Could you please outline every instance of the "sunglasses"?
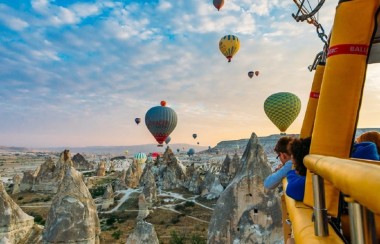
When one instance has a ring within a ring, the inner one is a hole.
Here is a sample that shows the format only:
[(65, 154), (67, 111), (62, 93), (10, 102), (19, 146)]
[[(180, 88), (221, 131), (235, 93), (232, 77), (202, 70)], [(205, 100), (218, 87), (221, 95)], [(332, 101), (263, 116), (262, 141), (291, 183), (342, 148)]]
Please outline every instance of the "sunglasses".
[(279, 159), (280, 155), (279, 153), (276, 158), (277, 159)]

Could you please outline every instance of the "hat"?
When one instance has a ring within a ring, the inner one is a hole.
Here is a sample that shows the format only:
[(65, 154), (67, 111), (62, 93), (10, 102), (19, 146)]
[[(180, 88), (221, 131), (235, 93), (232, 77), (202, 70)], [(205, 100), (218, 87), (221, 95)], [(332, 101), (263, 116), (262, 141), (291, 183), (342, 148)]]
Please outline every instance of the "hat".
[(352, 158), (366, 159), (373, 160), (379, 160), (379, 154), (377, 150), (376, 144), (372, 142), (360, 142), (362, 143), (358, 143), (354, 144), (353, 149)]

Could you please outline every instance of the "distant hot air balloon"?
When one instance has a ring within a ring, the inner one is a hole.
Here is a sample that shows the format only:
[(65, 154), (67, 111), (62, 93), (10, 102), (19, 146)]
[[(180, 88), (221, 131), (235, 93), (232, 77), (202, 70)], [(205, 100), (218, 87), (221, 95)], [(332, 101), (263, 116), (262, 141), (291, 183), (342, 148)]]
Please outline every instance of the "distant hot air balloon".
[(201, 143), (197, 142), (198, 145)]
[(208, 148), (210, 151), (211, 147), (211, 146), (209, 146)]
[(171, 142), (171, 137), (169, 136), (165, 139), (165, 143), (168, 144), (169, 144), (170, 140)]
[(253, 71), (249, 71), (248, 74), (249, 77), (252, 78), (254, 74), (254, 72)]
[(195, 154), (195, 150), (192, 148), (190, 148), (187, 153), (188, 156), (191, 156)]
[(258, 76), (259, 75), (259, 71), (255, 71), (255, 75)]
[(161, 104), (167, 104), (162, 101), (160, 106), (153, 107), (148, 110), (145, 116), (145, 123), (148, 129), (154, 137), (159, 144), (158, 146), (164, 146), (162, 145), (165, 140), (175, 128), (177, 124), (177, 116), (174, 110)]
[(146, 154), (141, 152), (138, 153), (134, 155), (134, 161), (135, 159), (138, 164), (142, 164), (146, 162), (147, 158)]
[(180, 149), (177, 149), (178, 154), (180, 151)]
[(137, 125), (141, 122), (141, 118), (135, 118), (135, 122)]
[(281, 92), (270, 95), (265, 101), (264, 104), (264, 110), (267, 116), (280, 131), (284, 133), (297, 117), (301, 109), (301, 102), (299, 98), (295, 95), (291, 93), (287, 92)]
[(166, 106), (166, 100), (165, 102), (164, 100), (160, 102), (161, 107), (162, 106)]
[(214, 6), (218, 11), (222, 8), (224, 4), (224, 0), (213, 0), (213, 4)]
[(219, 42), (219, 48), (222, 53), (228, 60), (228, 62), (231, 62), (232, 57), (237, 53), (240, 47), (240, 42), (238, 38), (236, 36), (232, 35), (227, 35), (223, 37), (222, 37), (220, 41)]
[(197, 134), (194, 134), (192, 135), (195, 140), (197, 138)]
[(125, 150), (124, 154), (125, 152), (125, 155), (128, 155), (129, 151), (127, 150)]

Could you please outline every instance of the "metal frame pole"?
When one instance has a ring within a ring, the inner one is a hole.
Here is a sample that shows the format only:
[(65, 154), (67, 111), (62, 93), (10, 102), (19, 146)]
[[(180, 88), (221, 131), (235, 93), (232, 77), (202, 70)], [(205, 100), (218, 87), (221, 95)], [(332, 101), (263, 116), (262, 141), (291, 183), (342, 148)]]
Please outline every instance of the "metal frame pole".
[(318, 175), (313, 173), (312, 178), (313, 189), (314, 203), (314, 231), (316, 236), (322, 236), (320, 237), (329, 236), (328, 227), (327, 210), (325, 204), (325, 202), (324, 181), (322, 177)]

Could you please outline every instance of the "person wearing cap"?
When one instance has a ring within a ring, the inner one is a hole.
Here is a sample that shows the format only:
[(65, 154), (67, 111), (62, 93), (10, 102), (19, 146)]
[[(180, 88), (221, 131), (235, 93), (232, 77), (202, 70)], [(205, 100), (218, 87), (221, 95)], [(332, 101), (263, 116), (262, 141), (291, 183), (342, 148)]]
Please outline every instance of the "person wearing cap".
[(280, 184), (282, 180), (292, 168), (291, 154), (288, 151), (288, 145), (293, 139), (292, 137), (286, 136), (285, 137), (281, 137), (278, 141), (274, 149), (274, 150), (277, 154), (277, 159), (279, 159), (281, 163), (273, 173), (267, 177), (264, 181), (264, 187), (267, 189), (274, 189)]

